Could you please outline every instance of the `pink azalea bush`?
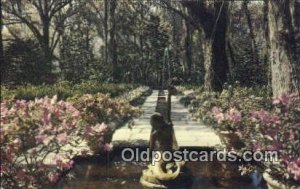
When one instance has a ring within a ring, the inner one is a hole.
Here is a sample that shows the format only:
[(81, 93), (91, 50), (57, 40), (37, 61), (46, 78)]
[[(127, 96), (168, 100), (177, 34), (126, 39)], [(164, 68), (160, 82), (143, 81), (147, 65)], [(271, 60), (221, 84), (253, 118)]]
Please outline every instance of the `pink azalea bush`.
[[(105, 151), (110, 148), (111, 148), (109, 144), (112, 136), (112, 130), (104, 124), (106, 124), (113, 122), (122, 122), (126, 119), (139, 115), (141, 113), (140, 109), (136, 108), (132, 106), (127, 102), (119, 98), (115, 99), (110, 98), (109, 95), (99, 93), (94, 95), (87, 94), (82, 96), (78, 96), (68, 99), (82, 114), (83, 119), (88, 125), (88, 126), (84, 128), (84, 136), (89, 146), (94, 153), (100, 153), (104, 150)], [(89, 126), (90, 125), (93, 125), (93, 127)]]
[[(79, 110), (74, 107), (71, 103), (63, 101), (58, 101), (55, 95), (52, 99), (47, 97), (30, 101), (19, 100), (15, 101), (3, 101), (1, 104), (1, 127), (0, 132), (1, 154), (1, 186), (5, 188), (39, 188), (43, 185), (46, 185), (57, 182), (63, 172), (71, 168), (74, 164), (72, 158), (78, 154), (75, 149), (77, 144), (86, 139), (85, 135), (103, 135), (104, 130), (97, 125), (93, 126), (87, 126), (93, 131), (88, 133), (85, 129), (87, 124), (84, 120)], [(108, 149), (107, 144), (104, 148)]]
[(294, 94), (285, 94), (281, 96), (274, 98), (271, 104), (272, 108), (262, 109), (259, 110), (255, 109), (251, 111), (242, 109), (239, 111), (235, 108), (228, 108), (225, 112), (219, 107), (213, 107), (211, 112), (219, 128), (236, 131), (246, 145), (248, 150), (250, 149), (254, 151), (263, 151), (270, 150), (279, 152), (279, 162), (263, 162), (267, 169), (271, 174), (284, 180), (293, 180), (299, 183), (300, 179), (300, 103), (300, 99), (298, 95)]
[(99, 93), (94, 95), (86, 94), (82, 96), (76, 96), (72, 98), (68, 99), (82, 114), (85, 121), (92, 125), (99, 123), (104, 123), (102, 122), (108, 123), (113, 121), (127, 118), (139, 115), (141, 113), (139, 109), (132, 106), (127, 102), (120, 99), (113, 99), (108, 95)]
[(72, 103), (82, 114), (82, 118), (87, 124), (87, 126), (83, 128), (84, 132), (83, 136), (91, 150), (95, 153), (100, 153), (103, 151), (109, 151), (111, 148), (110, 142), (112, 134), (112, 131), (106, 124), (110, 123), (114, 121), (123, 121), (123, 120), (141, 114), (140, 109), (136, 108), (132, 106), (127, 102), (120, 99), (113, 99), (109, 97), (109, 95), (99, 93), (94, 95), (86, 94), (82, 96), (76, 96), (67, 100)]
[[(193, 93), (189, 95), (192, 100), (190, 100), (190, 110), (194, 117), (203, 121), (208, 124), (212, 125), (216, 125), (216, 121), (214, 117), (213, 112), (211, 111), (213, 107), (218, 107), (222, 113), (225, 113), (231, 109), (234, 109), (238, 111), (242, 114), (247, 114), (252, 111), (257, 110), (264, 108), (269, 109), (270, 107), (271, 100), (268, 98), (267, 93), (265, 88), (258, 87), (256, 88), (250, 88), (242, 87), (237, 84), (233, 86), (224, 86), (222, 93), (204, 91), (203, 89), (197, 90)], [(230, 124), (225, 121), (224, 124)], [(219, 124), (218, 128), (222, 129)], [(220, 113), (219, 116), (223, 116)]]
[(242, 120), (242, 116), (241, 112), (234, 107), (233, 108), (229, 108), (227, 111), (223, 112), (221, 109), (221, 108), (214, 106), (212, 109), (212, 114), (218, 125), (217, 129), (220, 130), (224, 130), (231, 131), (233, 132), (237, 130), (240, 125)]
[(103, 124), (97, 124), (93, 126), (86, 126), (84, 130), (83, 138), (86, 140), (88, 145), (93, 152), (97, 154), (102, 152), (105, 151), (111, 151), (112, 147), (110, 143), (110, 134), (111, 130), (110, 129), (106, 124), (102, 123)]

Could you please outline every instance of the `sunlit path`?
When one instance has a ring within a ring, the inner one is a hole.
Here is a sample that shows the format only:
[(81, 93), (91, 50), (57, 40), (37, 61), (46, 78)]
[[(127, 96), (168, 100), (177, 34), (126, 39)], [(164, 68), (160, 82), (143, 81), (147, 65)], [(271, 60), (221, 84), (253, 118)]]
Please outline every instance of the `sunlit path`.
[(180, 98), (180, 96), (172, 96), (172, 101), (171, 99), (172, 104), (171, 111), (171, 120), (173, 121), (175, 133), (178, 143), (179, 146), (184, 147), (213, 147), (221, 144), (220, 138), (216, 134), (213, 129), (208, 126), (207, 126), (200, 122), (193, 121), (190, 116), (187, 108), (186, 108), (179, 102)]
[[(212, 129), (202, 123), (191, 120), (189, 113), (187, 108), (182, 105), (179, 101), (181, 97), (179, 96), (172, 96), (171, 113), (171, 119), (174, 125), (175, 134), (180, 147), (213, 147), (217, 145), (221, 145), (221, 142), (219, 138)], [(112, 142), (114, 146), (147, 146), (149, 142), (150, 135), (151, 129), (150, 120), (150, 116), (155, 112), (155, 108), (157, 104), (158, 92), (157, 90), (154, 90), (152, 94), (147, 99), (143, 105), (142, 108), (144, 112), (140, 118), (134, 120), (132, 127), (127, 125), (119, 129), (114, 133)], [(167, 94), (167, 91), (164, 93)]]
[(138, 119), (133, 120), (133, 126), (130, 126), (126, 125), (119, 129), (114, 133), (112, 141), (114, 145), (118, 145), (116, 146), (123, 145), (129, 145), (127, 144), (140, 146), (141, 145), (147, 145), (149, 140), (151, 130), (150, 121), (149, 123), (150, 117), (155, 111), (157, 100), (158, 94), (158, 90), (153, 90), (152, 95), (148, 96), (145, 102), (142, 107), (143, 113)]

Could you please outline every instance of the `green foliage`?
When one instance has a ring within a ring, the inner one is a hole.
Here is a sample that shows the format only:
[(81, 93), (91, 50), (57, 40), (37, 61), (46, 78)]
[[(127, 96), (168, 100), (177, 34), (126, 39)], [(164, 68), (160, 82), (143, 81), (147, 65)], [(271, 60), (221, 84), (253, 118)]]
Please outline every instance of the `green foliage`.
[(5, 72), (4, 83), (10, 83), (8, 84), (18, 85), (26, 83), (39, 84), (46, 82), (50, 82), (51, 78), (50, 77), (50, 65), (46, 64), (44, 59), (43, 52), (38, 43), (31, 39), (22, 41), (18, 40), (10, 42), (8, 46), (5, 51), (5, 60), (7, 64), (7, 71)]
[(101, 93), (108, 94), (112, 97), (116, 97), (137, 87), (136, 85), (124, 84), (102, 83), (98, 83), (90, 81), (86, 81), (78, 84), (73, 84), (64, 80), (63, 82), (59, 82), (53, 85), (36, 85), (38, 86), (30, 85), (20, 86), (15, 89), (10, 90), (3, 86), (1, 86), (1, 100), (6, 99), (17, 99), (32, 100), (36, 98), (40, 98), (46, 96), (52, 96), (57, 95), (59, 99), (66, 99), (75, 95), (92, 94)]
[(88, 80), (94, 69), (97, 61), (93, 53), (93, 48), (94, 48), (92, 39), (95, 37), (94, 26), (90, 23), (89, 18), (91, 15), (87, 13), (88, 9), (84, 6), (80, 11), (81, 14), (75, 15), (75, 19), (69, 20), (68, 22), (70, 26), (68, 31), (66, 31), (62, 37), (62, 42), (60, 45), (60, 66), (63, 79), (74, 82), (78, 82), (82, 80)]

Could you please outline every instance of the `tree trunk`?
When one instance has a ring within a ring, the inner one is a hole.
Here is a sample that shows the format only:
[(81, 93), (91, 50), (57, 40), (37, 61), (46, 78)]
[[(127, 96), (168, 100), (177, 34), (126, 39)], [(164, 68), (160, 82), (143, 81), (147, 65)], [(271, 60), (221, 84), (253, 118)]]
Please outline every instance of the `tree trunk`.
[(180, 43), (181, 45), (182, 24), (183, 25), (182, 19), (178, 14), (174, 13), (172, 15), (172, 36), (173, 50), (174, 56), (173, 54), (172, 64), (171, 68), (174, 69), (176, 64), (176, 66), (180, 66), (181, 64), (181, 60), (182, 56), (180, 56), (181, 51), (180, 47), (181, 49)]
[(2, 12), (2, 1), (0, 1), (0, 57), (1, 73), (1, 81), (4, 81), (6, 72), (8, 71), (6, 69), (7, 67), (4, 61), (4, 55), (3, 42), (2, 31), (3, 27)]
[(104, 62), (106, 66), (108, 63), (108, 0), (104, 0), (104, 41), (105, 45), (104, 52)]
[(300, 38), (300, 34), (299, 36), (300, 30), (300, 2), (299, 0), (295, 0), (294, 3), (294, 14), (293, 12), (294, 19), (294, 23), (295, 31), (299, 32), (298, 33), (298, 37)]
[(50, 63), (51, 59), (51, 51), (49, 45), (49, 21), (45, 19), (43, 22), (43, 39), (42, 44), (44, 52), (45, 58), (47, 62), (47, 64), (52, 64)]
[(185, 45), (185, 53), (187, 69), (186, 74), (188, 79), (191, 75), (192, 63), (192, 36), (191, 25), (187, 22), (185, 22), (186, 28)]
[(209, 39), (205, 39), (204, 41), (203, 39), (203, 45), (202, 50), (203, 48), (204, 67), (205, 72), (204, 79), (204, 88), (208, 91), (212, 91), (213, 89), (214, 77), (215, 75), (212, 63), (212, 44), (210, 40)]
[(252, 60), (254, 64), (259, 64), (258, 51), (257, 44), (255, 39), (255, 35), (253, 29), (251, 17), (251, 14), (248, 8), (248, 2), (247, 0), (243, 2), (243, 9), (245, 13), (248, 27), (249, 29), (249, 33), (251, 40), (252, 57)]
[(116, 28), (115, 13), (117, 5), (117, 0), (110, 0), (110, 23), (111, 27), (110, 28), (110, 35), (109, 54), (110, 56), (109, 61), (112, 67), (112, 72), (113, 80), (116, 81), (118, 80), (117, 65), (118, 67), (117, 60), (117, 53), (116, 36)]
[(234, 70), (233, 68), (237, 65), (236, 56), (235, 58), (234, 50), (230, 41), (229, 36), (227, 36), (226, 43), (226, 51), (228, 55), (228, 78), (229, 76), (228, 80), (233, 81), (235, 75)]
[(42, 44), (41, 44), (43, 48), (45, 59), (45, 65), (46, 63), (45, 69), (47, 70), (44, 70), (47, 76), (46, 75), (46, 80), (52, 81), (52, 78), (47, 78), (52, 74), (48, 74), (52, 72), (52, 61), (53, 55), (51, 51), (50, 42), (50, 32), (49, 34), (50, 27), (49, 8), (48, 3), (49, 2), (45, 1), (43, 7), (43, 8), (39, 14), (40, 14), (41, 19), (43, 26)]
[(226, 46), (227, 16), (223, 15), (220, 15), (220, 20), (217, 26), (216, 27), (216, 31), (215, 35), (213, 39), (212, 48), (213, 68), (215, 72), (215, 74), (213, 84), (213, 89), (219, 91), (221, 91), (224, 83), (227, 82), (227, 74), (229, 69), (228, 66), (228, 61), (226, 51)]
[(204, 83), (206, 90), (210, 90), (221, 91), (223, 84), (227, 81), (228, 63), (226, 52), (226, 42), (227, 20), (228, 2), (225, 1), (221, 2), (215, 2), (213, 9), (207, 7), (206, 2), (190, 1), (183, 1), (183, 5), (187, 7), (190, 11), (191, 15), (197, 20), (202, 27), (204, 32), (204, 45), (203, 43), (204, 59), (205, 76)]
[(263, 17), (264, 21), (263, 22), (264, 32), (264, 36), (266, 40), (265, 42), (264, 55), (264, 61), (265, 65), (268, 65), (268, 71), (267, 75), (268, 81), (268, 87), (267, 85), (268, 94), (271, 94), (272, 92), (272, 75), (271, 64), (269, 56), (270, 44), (269, 31), (268, 27), (269, 23), (268, 13), (269, 7), (269, 0), (264, 0), (263, 13)]
[(296, 45), (293, 26), (292, 21), (292, 16), (290, 7), (292, 3), (288, 0), (280, 0), (274, 1), (270, 0), (269, 3), (269, 26), (270, 52), (270, 56), (272, 75), (272, 86), (273, 96), (277, 96), (286, 93), (299, 92), (299, 77), (297, 76), (297, 72), (299, 76), (299, 70), (297, 66), (299, 67), (299, 61), (296, 57)]
[[(145, 53), (144, 52), (144, 39), (143, 39), (144, 37), (142, 31), (140, 35), (139, 35), (140, 51), (140, 56), (141, 54), (140, 60), (141, 62), (139, 63), (143, 66), (142, 67), (146, 66), (144, 64), (145, 61), (144, 60)], [(140, 16), (141, 20), (144, 20), (144, 11), (143, 6), (142, 4), (141, 9)], [(146, 80), (145, 80), (141, 82), (144, 84), (146, 84)], [(136, 69), (134, 70), (131, 71), (133, 72), (137, 72), (138, 70)], [(137, 75), (137, 73), (134, 74)]]
[(54, 79), (52, 75), (52, 63), (53, 55), (51, 51), (50, 44), (50, 37), (49, 35), (50, 23), (49, 19), (44, 17), (43, 20), (43, 32), (42, 41), (40, 41), (43, 50), (44, 56), (45, 61), (43, 67), (41, 64), (41, 72), (44, 72), (40, 75), (43, 75), (43, 80), (47, 82), (47, 83), (51, 83), (54, 82)]

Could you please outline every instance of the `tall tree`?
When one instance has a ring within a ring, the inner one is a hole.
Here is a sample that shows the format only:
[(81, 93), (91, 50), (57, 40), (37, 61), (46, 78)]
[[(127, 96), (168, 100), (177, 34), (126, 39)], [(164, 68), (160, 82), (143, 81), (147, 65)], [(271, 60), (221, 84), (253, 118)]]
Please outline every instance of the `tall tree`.
[(185, 21), (186, 34), (185, 37), (185, 57), (187, 69), (186, 73), (188, 78), (189, 76), (190, 78), (192, 66), (193, 63), (192, 60), (192, 37), (193, 33), (191, 24), (189, 22)]
[(2, 1), (0, 1), (0, 58), (1, 74), (1, 81), (3, 81), (6, 71), (5, 66), (4, 57), (3, 42), (2, 32), (3, 28), (2, 10)]
[[(294, 15), (293, 13), (294, 19), (294, 26), (298, 33), (299, 35), (300, 31), (300, 1), (298, 0), (294, 0)], [(300, 39), (300, 36), (299, 37)]]
[(242, 6), (245, 13), (247, 24), (249, 29), (249, 33), (251, 40), (252, 59), (252, 60), (254, 64), (258, 64), (259, 62), (259, 57), (257, 45), (256, 41), (253, 27), (252, 22), (250, 10), (249, 11), (248, 5), (249, 1), (248, 0), (244, 0), (246, 1), (243, 1)]
[(189, 9), (194, 19), (200, 24), (203, 29), (204, 33), (203, 47), (204, 55), (205, 79), (205, 86), (206, 90), (222, 90), (222, 86), (227, 80), (228, 64), (226, 52), (226, 40), (227, 22), (227, 18), (228, 2), (224, 1), (220, 2), (221, 1), (210, 2), (212, 1), (191, 1), (185, 0), (181, 3)]
[(114, 81), (116, 81), (118, 78), (118, 61), (117, 49), (116, 36), (116, 22), (115, 17), (117, 5), (117, 0), (110, 0), (109, 9), (109, 25), (110, 23), (109, 34), (110, 38), (109, 43), (109, 62), (112, 67), (112, 76)]
[(109, 63), (108, 62), (108, 0), (104, 0), (104, 33), (105, 49), (105, 64)]
[(292, 21), (293, 19), (293, 15), (291, 11), (291, 6), (293, 6), (290, 0), (279, 0), (275, 1), (269, 0), (269, 27), (270, 49), (270, 56), (272, 75), (272, 87), (273, 95), (277, 96), (287, 92), (289, 93), (294, 92), (299, 92), (299, 61), (297, 58), (296, 49), (296, 45), (294, 29)]
[(15, 0), (16, 1), (5, 0), (3, 6), (4, 10), (7, 14), (7, 18), (8, 20), (12, 19), (24, 24), (28, 27), (41, 46), (43, 50), (45, 59), (45, 63), (51, 68), (51, 61), (54, 57), (54, 51), (58, 43), (63, 30), (62, 26), (64, 21), (69, 17), (76, 14), (75, 6), (80, 7), (81, 2), (78, 2), (73, 5), (72, 2), (74, 0), (25, 0), (27, 1)]

